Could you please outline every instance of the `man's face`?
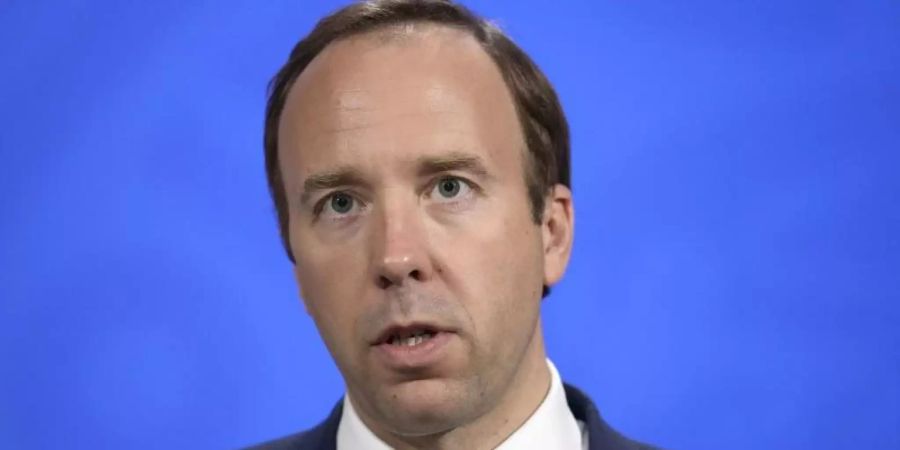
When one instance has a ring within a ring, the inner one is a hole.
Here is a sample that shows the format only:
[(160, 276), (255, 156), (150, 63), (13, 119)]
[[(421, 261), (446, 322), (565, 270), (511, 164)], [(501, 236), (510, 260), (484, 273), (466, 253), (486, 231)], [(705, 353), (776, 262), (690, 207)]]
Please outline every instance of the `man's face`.
[(563, 268), (546, 266), (543, 227), (533, 222), (525, 184), (525, 146), (513, 102), (497, 67), (474, 39), (457, 30), (425, 25), (403, 36), (363, 35), (330, 44), (300, 75), (288, 97), (279, 128), (280, 160), (289, 206), (291, 248), (296, 259), (295, 271), (305, 305), (345, 379), (351, 399), (363, 415), (399, 434), (432, 434), (465, 424), (485, 413), (504, 394), (527, 354), (542, 350), (538, 328), (542, 285), (556, 281)]

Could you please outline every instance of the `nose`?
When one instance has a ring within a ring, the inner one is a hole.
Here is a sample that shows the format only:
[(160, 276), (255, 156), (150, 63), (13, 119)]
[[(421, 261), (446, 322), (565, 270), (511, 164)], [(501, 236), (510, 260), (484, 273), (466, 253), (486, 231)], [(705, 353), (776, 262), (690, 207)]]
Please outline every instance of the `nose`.
[(389, 208), (383, 208), (379, 228), (371, 238), (374, 249), (375, 281), (379, 288), (384, 289), (403, 286), (410, 283), (428, 281), (432, 276), (433, 267), (429, 255), (427, 238), (417, 206), (413, 205), (399, 205)]

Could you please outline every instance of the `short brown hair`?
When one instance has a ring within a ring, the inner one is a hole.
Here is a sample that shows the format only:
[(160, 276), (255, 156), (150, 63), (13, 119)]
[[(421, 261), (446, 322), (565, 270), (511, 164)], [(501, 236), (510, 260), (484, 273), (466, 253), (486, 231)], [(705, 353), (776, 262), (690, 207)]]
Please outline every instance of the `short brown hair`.
[(287, 61), (270, 82), (264, 134), (265, 161), (268, 184), (276, 209), (282, 241), (290, 261), (295, 262), (289, 242), (289, 218), (286, 195), (279, 164), (278, 145), (278, 126), (287, 96), (295, 81), (312, 60), (328, 45), (337, 40), (369, 31), (406, 23), (426, 22), (458, 28), (471, 33), (498, 67), (512, 95), (527, 147), (527, 166), (525, 177), (534, 221), (539, 224), (542, 219), (545, 196), (556, 183), (570, 187), (569, 136), (568, 125), (555, 91), (544, 75), (527, 54), (492, 24), (450, 0), (370, 0), (351, 4), (320, 20), (312, 31), (294, 47)]

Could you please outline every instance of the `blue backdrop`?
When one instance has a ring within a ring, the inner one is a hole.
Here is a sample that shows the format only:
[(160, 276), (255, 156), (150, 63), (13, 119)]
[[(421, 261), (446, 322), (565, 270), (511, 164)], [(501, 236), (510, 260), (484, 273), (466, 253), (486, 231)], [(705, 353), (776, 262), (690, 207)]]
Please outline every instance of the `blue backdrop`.
[[(630, 1), (479, 1), (469, 6), (500, 23), (542, 66), (556, 86), (572, 123), (577, 225), (575, 250), (569, 273), (543, 307), (550, 355), (567, 379), (589, 391), (610, 423), (635, 437), (678, 449), (900, 449), (900, 19), (900, 3), (892, 1)], [(3, 0), (0, 8), (0, 448), (234, 448), (302, 429), (321, 419), (343, 392), (340, 377), (299, 302), (288, 262), (281, 251), (265, 183), (261, 144), (265, 86), (296, 41), (338, 1), (111, 2)]]

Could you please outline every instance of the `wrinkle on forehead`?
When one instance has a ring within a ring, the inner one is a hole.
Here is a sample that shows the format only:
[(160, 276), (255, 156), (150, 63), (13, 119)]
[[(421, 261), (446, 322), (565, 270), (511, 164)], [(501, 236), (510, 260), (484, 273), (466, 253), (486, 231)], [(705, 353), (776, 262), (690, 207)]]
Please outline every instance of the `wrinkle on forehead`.
[(452, 130), (454, 119), (450, 116), (459, 112), (458, 103), (459, 99), (442, 84), (433, 83), (420, 86), (408, 86), (407, 88), (421, 90), (424, 101), (414, 110), (392, 113), (389, 118), (381, 117), (377, 119), (371, 118), (378, 109), (378, 100), (374, 100), (372, 91), (364, 89), (357, 89), (335, 90), (334, 112), (338, 118), (336, 126), (320, 128), (320, 133), (327, 134), (358, 130), (379, 125), (386, 120), (398, 120), (409, 119), (423, 115), (442, 115), (448, 128)]
[[(482, 65), (486, 63), (493, 68), (494, 64), (478, 42), (468, 32), (445, 25), (426, 23), (405, 23), (346, 37), (330, 44), (318, 55), (311, 62), (300, 75), (292, 87), (286, 107), (306, 101), (331, 97), (328, 103), (339, 109), (351, 111), (373, 110), (376, 105), (372, 104), (368, 92), (372, 87), (365, 77), (370, 76), (372, 67), (379, 67), (382, 76), (391, 74), (401, 70), (417, 76), (424, 84), (439, 77), (427, 65), (441, 65), (448, 52), (456, 58), (464, 57), (466, 66)], [(421, 59), (407, 67), (393, 67), (381, 63), (384, 54), (378, 50), (387, 50), (398, 45), (402, 48), (414, 44), (418, 47), (416, 51)], [(442, 101), (447, 99), (442, 85), (426, 86), (432, 108), (440, 110)], [(466, 83), (474, 90), (485, 80), (467, 79)], [(393, 89), (407, 89), (413, 87), (394, 85)], [(359, 67), (367, 67), (366, 74), (360, 74)], [(300, 97), (300, 102), (291, 101), (291, 97)], [(316, 89), (309, 89), (311, 85), (316, 85)]]
[(367, 97), (368, 91), (360, 88), (354, 88), (336, 92), (337, 104), (338, 109), (349, 111), (369, 111), (373, 109), (373, 105), (369, 102)]
[[(283, 165), (301, 154), (310, 155), (310, 146), (329, 149), (330, 159), (347, 150), (359, 157), (353, 148), (371, 148), (373, 141), (367, 130), (379, 129), (379, 147), (408, 144), (407, 138), (417, 134), (419, 139), (430, 135), (437, 140), (455, 135), (466, 141), (457, 144), (472, 147), (472, 139), (491, 149), (509, 145), (521, 150), (524, 145), (513, 101), (499, 68), (474, 37), (466, 31), (446, 26), (420, 23), (360, 34), (334, 42), (319, 54), (300, 75), (288, 95), (279, 130), (280, 153)], [(393, 38), (384, 41), (385, 33)], [(298, 148), (303, 141), (305, 149)]]

